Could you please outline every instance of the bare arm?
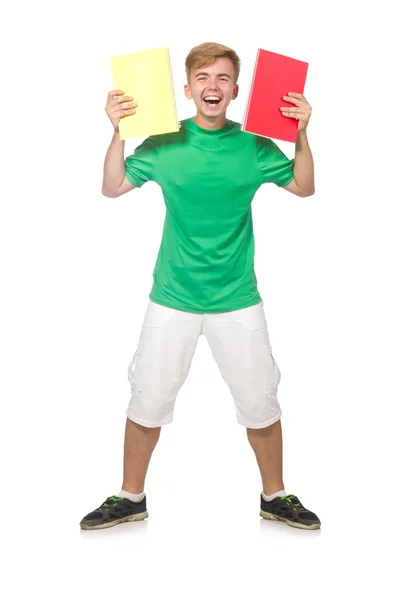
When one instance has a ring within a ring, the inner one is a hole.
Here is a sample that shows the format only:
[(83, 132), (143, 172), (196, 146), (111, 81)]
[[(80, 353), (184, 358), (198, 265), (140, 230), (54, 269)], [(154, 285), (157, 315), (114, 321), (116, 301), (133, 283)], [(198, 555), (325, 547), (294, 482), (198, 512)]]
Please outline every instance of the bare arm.
[(120, 196), (130, 191), (136, 187), (129, 182), (125, 176), (125, 166), (124, 157), (125, 141), (120, 139), (120, 135), (118, 129), (115, 131), (109, 147), (105, 157), (104, 170), (102, 189), (102, 194), (108, 197), (113, 198)]
[(296, 195), (303, 197), (311, 196), (315, 193), (314, 180), (314, 166), (312, 154), (308, 142), (306, 133), (302, 132), (298, 136), (296, 143), (296, 147), (294, 169), (294, 178), (287, 186), (283, 186), (284, 189)]
[(313, 158), (307, 137), (307, 127), (311, 116), (312, 108), (304, 96), (299, 93), (289, 92), (288, 96), (282, 97), (289, 102), (296, 105), (295, 107), (281, 107), (284, 116), (291, 118), (299, 119), (298, 128), (298, 133), (295, 147), (294, 178), (291, 183), (283, 188), (301, 197), (311, 196), (315, 193), (314, 172), (314, 165)]
[(102, 194), (108, 197), (115, 198), (135, 188), (125, 177), (125, 162), (124, 158), (125, 142), (120, 139), (119, 128), (119, 120), (124, 116), (135, 113), (136, 103), (131, 103), (132, 97), (124, 96), (123, 90), (112, 90), (108, 95), (107, 104), (105, 110), (112, 123), (114, 130), (114, 134), (107, 152), (105, 158), (102, 189)]

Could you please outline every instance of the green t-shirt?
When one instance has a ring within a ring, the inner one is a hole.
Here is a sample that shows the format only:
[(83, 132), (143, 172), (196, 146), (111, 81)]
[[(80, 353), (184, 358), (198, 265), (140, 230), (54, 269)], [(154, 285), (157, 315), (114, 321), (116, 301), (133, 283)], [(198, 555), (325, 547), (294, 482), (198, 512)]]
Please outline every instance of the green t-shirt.
[(230, 120), (221, 129), (209, 130), (199, 127), (192, 117), (181, 121), (179, 132), (150, 136), (125, 159), (126, 177), (134, 186), (141, 187), (146, 181), (154, 181), (161, 186), (166, 207), (166, 212), (161, 244), (153, 273), (153, 286), (149, 296), (153, 302), (176, 309), (200, 313), (224, 312), (248, 307), (261, 302), (254, 267), (254, 239), (251, 203), (258, 188), (264, 183), (272, 182), (279, 186), (285, 186), (293, 180), (294, 159), (288, 159), (271, 139), (243, 132), (240, 124)]

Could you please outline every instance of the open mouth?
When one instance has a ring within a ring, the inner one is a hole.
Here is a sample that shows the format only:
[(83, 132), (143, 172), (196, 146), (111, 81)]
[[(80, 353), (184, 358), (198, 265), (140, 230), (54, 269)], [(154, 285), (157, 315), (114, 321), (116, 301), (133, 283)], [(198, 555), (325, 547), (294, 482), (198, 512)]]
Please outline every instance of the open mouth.
[(221, 98), (216, 96), (207, 96), (203, 98), (203, 101), (206, 106), (210, 108), (216, 108), (221, 102)]

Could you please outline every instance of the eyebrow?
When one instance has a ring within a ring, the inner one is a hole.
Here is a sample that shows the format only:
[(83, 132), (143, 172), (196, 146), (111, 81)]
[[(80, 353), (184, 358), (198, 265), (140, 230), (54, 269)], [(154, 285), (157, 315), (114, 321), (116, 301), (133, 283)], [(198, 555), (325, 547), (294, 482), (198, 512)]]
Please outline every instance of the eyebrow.
[[(209, 73), (205, 72), (200, 72), (195, 75), (196, 78), (201, 75), (209, 75)], [(220, 76), (225, 76), (231, 79), (231, 76), (229, 74), (225, 73), (221, 73), (217, 76), (222, 77)]]

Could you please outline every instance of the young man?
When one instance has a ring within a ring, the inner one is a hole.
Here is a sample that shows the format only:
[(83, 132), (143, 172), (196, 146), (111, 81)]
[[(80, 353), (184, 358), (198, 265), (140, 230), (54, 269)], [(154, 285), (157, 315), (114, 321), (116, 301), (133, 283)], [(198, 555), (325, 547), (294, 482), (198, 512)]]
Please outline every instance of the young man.
[(153, 275), (153, 284), (137, 350), (129, 366), (128, 373), (131, 386), (131, 398), (127, 411), (124, 452), (124, 480), (119, 494), (108, 498), (98, 509), (84, 517), (80, 524), (83, 529), (96, 529), (112, 526), (124, 521), (142, 520), (148, 516), (144, 485), (150, 458), (159, 438), (161, 426), (172, 422), (176, 397), (188, 374), (199, 336), (205, 335), (215, 359), (235, 401), (237, 422), (247, 428), (247, 435), (256, 457), (262, 480), (260, 515), (267, 519), (280, 520), (292, 526), (307, 529), (319, 529), (319, 518), (303, 506), (296, 496), (286, 494), (282, 476), (282, 435), (277, 390), (281, 374), (272, 353), (263, 306), (254, 270), (254, 243), (251, 203), (258, 188), (264, 183), (271, 182), (302, 198), (314, 194), (314, 174), (313, 161), (306, 134), (311, 108), (302, 94), (290, 93), (285, 99), (297, 107), (280, 107), (285, 117), (300, 119), (295, 159), (289, 160), (272, 140), (241, 131), (240, 124), (226, 119), (228, 104), (237, 97), (240, 60), (232, 49), (216, 43), (206, 43), (192, 49), (185, 62), (187, 78), (184, 94), (196, 104), (197, 116), (183, 120), (179, 132), (149, 137), (124, 160), (124, 143), (120, 139), (118, 128), (119, 119), (140, 109), (121, 89), (109, 93), (106, 110), (115, 130), (104, 164), (103, 194), (111, 198), (117, 197), (149, 181), (155, 181), (161, 186), (167, 210), (162, 240)]

